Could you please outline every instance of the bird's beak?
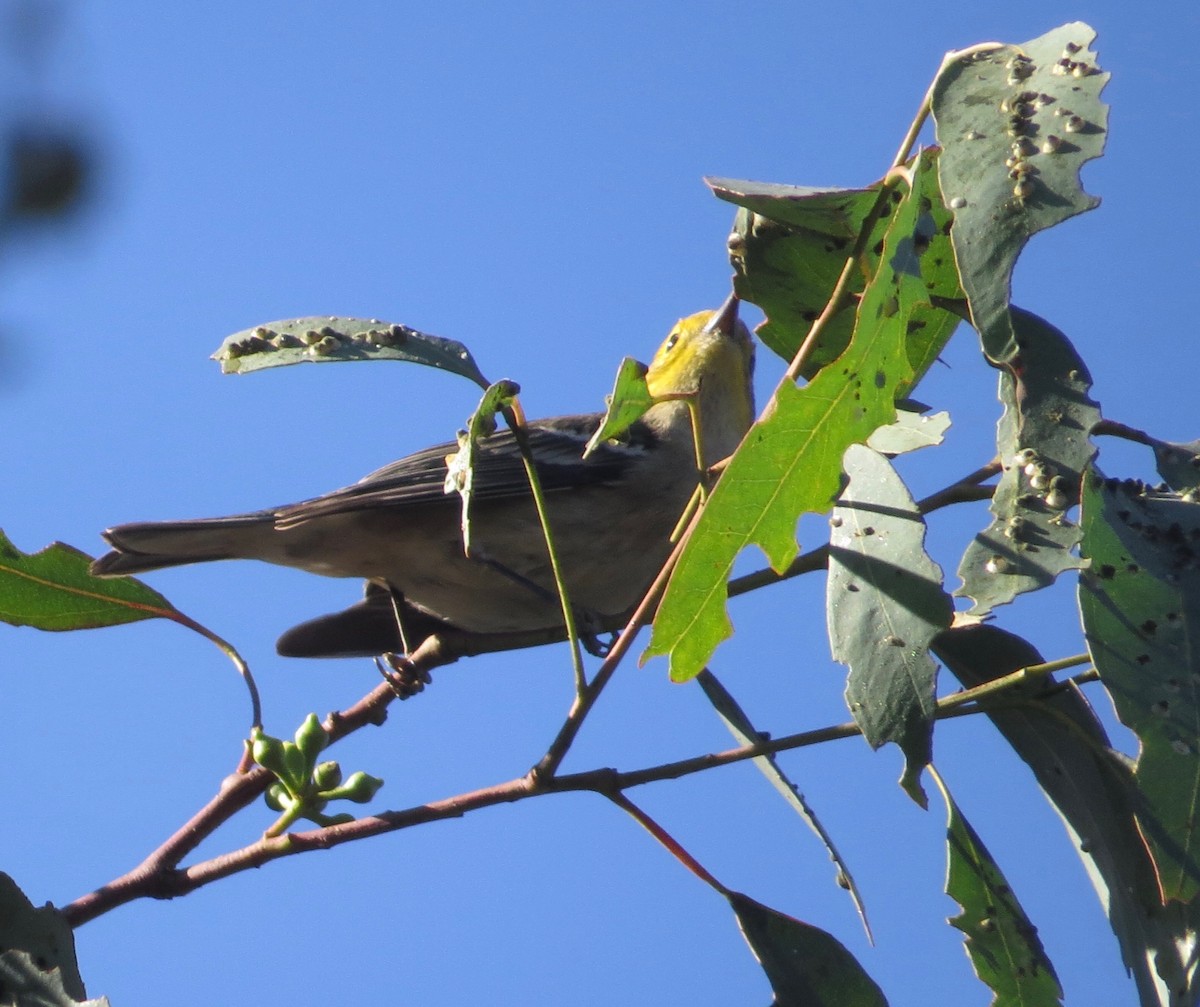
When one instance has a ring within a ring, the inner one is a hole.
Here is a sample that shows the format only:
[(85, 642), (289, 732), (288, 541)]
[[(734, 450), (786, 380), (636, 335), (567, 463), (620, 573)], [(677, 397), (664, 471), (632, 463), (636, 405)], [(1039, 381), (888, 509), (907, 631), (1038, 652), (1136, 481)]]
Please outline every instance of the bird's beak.
[(738, 310), (740, 301), (736, 293), (731, 292), (729, 296), (719, 309), (715, 311), (705, 326), (705, 331), (718, 333), (727, 337), (733, 334), (738, 318)]

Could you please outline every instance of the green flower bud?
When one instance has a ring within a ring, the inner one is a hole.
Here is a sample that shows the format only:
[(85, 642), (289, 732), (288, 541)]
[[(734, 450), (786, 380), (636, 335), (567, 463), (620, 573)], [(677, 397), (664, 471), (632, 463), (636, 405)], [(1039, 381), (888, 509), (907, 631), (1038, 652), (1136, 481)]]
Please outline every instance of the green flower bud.
[(339, 786), (343, 778), (343, 773), (339, 764), (335, 761), (328, 761), (318, 764), (315, 768), (313, 774), (313, 780), (318, 791), (327, 791)]
[(310, 713), (295, 732), (295, 742), (310, 764), (315, 762), (317, 754), (327, 746), (329, 738), (316, 715)]

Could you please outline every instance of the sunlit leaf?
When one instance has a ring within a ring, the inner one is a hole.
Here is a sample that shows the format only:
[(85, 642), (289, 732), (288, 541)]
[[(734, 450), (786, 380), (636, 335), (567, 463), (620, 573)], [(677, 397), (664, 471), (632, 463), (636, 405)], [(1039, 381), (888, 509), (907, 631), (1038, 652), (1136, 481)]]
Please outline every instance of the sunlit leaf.
[(0, 620), (10, 624), (52, 631), (62, 631), (118, 625), (158, 617), (172, 618), (178, 611), (161, 595), (133, 578), (102, 579), (93, 577), (87, 570), (92, 558), (68, 545), (55, 543), (34, 554), (21, 553), (0, 531)]
[(915, 306), (927, 303), (923, 232), (932, 175), (928, 153), (915, 163), (911, 188), (891, 216), (880, 268), (859, 303), (855, 336), (844, 354), (801, 389), (787, 381), (780, 385), (760, 420), (753, 426), (710, 497), (660, 605), (647, 655), (670, 654), (671, 677), (683, 681), (695, 675), (732, 630), (725, 610), (726, 581), (736, 555), (747, 545), (758, 544), (777, 573), (783, 571), (797, 554), (796, 523), (801, 513), (827, 510), (840, 488), (840, 460), (847, 446), (865, 441), (879, 426), (895, 421), (895, 399), (908, 387), (913, 373), (906, 354), (907, 323)]

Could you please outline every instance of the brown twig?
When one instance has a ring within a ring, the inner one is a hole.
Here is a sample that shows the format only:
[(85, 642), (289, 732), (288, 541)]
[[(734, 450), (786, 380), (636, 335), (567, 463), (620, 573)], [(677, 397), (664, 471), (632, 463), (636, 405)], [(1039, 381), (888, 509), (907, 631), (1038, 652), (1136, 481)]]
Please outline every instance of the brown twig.
[[(118, 906), (142, 898), (174, 898), (226, 877), (293, 854), (321, 850), (430, 822), (458, 817), (488, 807), (555, 793), (590, 791), (610, 798), (631, 788), (686, 776), (761, 756), (860, 735), (859, 726), (849, 722), (632, 771), (597, 769), (567, 775), (539, 775), (535, 773), (459, 795), (359, 819), (349, 823), (259, 840), (242, 848), (181, 869), (177, 865), (211, 830), (260, 794), (270, 776), (261, 769), (234, 780), (180, 831), (135, 869), (66, 906), (62, 911), (70, 926), (78, 926)], [(935, 720), (973, 715), (995, 707), (997, 684), (989, 682), (939, 700)], [(388, 686), (381, 686), (344, 715), (346, 721), (334, 724), (339, 736), (377, 718), (378, 707), (387, 705)], [(1023, 668), (1006, 677), (1009, 688), (1029, 679)], [(1092, 681), (1095, 677), (1087, 671), (1073, 681)], [(1030, 672), (1045, 671), (1042, 665)]]

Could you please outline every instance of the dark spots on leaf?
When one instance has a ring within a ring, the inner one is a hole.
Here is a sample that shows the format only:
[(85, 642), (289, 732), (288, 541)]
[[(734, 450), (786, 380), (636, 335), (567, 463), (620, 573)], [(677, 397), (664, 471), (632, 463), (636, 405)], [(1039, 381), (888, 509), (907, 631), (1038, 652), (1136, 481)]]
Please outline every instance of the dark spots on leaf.
[(876, 389), (883, 389), (886, 384), (886, 375), (882, 370), (878, 370), (875, 375), (874, 381)]
[(1140, 628), (1143, 633), (1147, 635), (1153, 635), (1157, 630), (1157, 624), (1153, 619), (1149, 619), (1142, 623)]
[(1151, 708), (1154, 713), (1160, 716), (1166, 716), (1170, 711), (1170, 704), (1165, 700), (1159, 700), (1152, 704)]
[(906, 335), (910, 336), (921, 330), (927, 326), (927, 322), (913, 319), (909, 321), (906, 326)]
[(1126, 572), (1132, 574), (1136, 574), (1140, 573), (1140, 567), (1137, 563), (1131, 562), (1125, 566)]
[(1136, 663), (1142, 666), (1149, 664), (1151, 660), (1150, 656), (1144, 653), (1139, 655), (1135, 659)]
[(1116, 571), (1112, 565), (1108, 564), (1103, 564), (1097, 569), (1097, 574), (1101, 579), (1108, 580), (1112, 579), (1115, 575)]
[(814, 322), (819, 316), (820, 312), (816, 310), (810, 309), (802, 312), (801, 315), (802, 319), (810, 323)]
[(872, 248), (873, 254), (878, 257), (882, 255), (884, 246), (884, 242), (881, 238)]

